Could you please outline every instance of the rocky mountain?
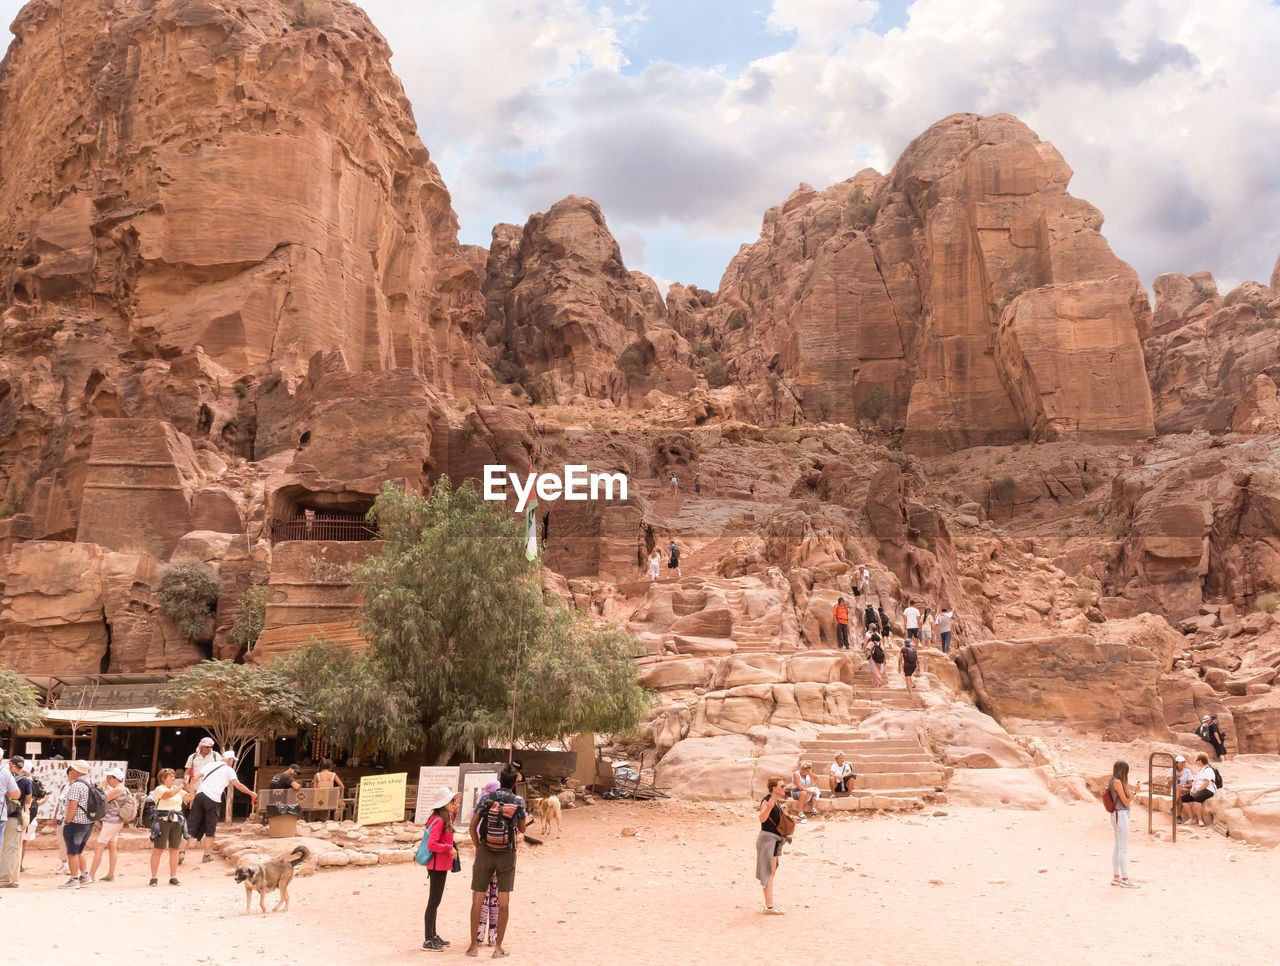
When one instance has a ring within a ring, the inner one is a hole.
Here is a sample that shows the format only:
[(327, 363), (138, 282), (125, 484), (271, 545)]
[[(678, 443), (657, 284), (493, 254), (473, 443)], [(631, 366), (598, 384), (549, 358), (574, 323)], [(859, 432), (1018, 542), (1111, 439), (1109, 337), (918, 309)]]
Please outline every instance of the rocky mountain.
[[(450, 196), (419, 137), (384, 39), (357, 6), (338, 0), (32, 0), (19, 15), (0, 74), (0, 662), (30, 674), (175, 670), (209, 656), (242, 657), (227, 632), (248, 587), (269, 591), (260, 661), (319, 634), (358, 647), (350, 578), (373, 546), (362, 517), (386, 479), (426, 490), (441, 475), (476, 477), (486, 463), (583, 463), (630, 477), (626, 501), (542, 507), (547, 589), (595, 619), (624, 625), (642, 645), (641, 680), (658, 695), (647, 737), (676, 786), (745, 795), (764, 768), (867, 740), (890, 759), (923, 755), (903, 795), (934, 794), (947, 769), (1020, 768), (1043, 797), (1083, 794), (1028, 736), (1050, 724), (1195, 748), (1188, 730), (1201, 712), (1220, 713), (1238, 750), (1275, 753), (1280, 486), (1275, 471), (1280, 425), (1280, 275), (1221, 294), (1208, 274), (1160, 276), (1153, 311), (1137, 276), (1106, 244), (1100, 211), (1068, 194), (1068, 163), (1015, 117), (951, 115), (912, 141), (887, 176), (868, 170), (820, 191), (805, 185), (765, 215), (760, 238), (732, 259), (716, 292), (676, 283), (663, 298), (653, 280), (628, 268), (597, 204), (572, 195), (520, 225), (496, 225), (489, 249), (459, 245)], [(907, 600), (955, 606), (960, 654), (927, 649), (921, 695), (876, 691), (854, 655), (833, 652), (832, 607), (862, 562), (898, 636)], [(190, 556), (217, 570), (225, 586), (205, 633), (186, 637), (160, 609), (153, 590), (161, 565)], [(685, 548), (684, 576), (649, 582), (641, 561), (672, 538)]]

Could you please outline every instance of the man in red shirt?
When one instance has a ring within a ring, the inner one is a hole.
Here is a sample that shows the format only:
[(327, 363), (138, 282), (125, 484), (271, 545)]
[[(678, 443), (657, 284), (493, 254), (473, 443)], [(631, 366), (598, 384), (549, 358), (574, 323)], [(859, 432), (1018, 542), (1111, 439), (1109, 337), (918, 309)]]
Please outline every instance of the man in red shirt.
[(845, 602), (845, 598), (841, 596), (833, 608), (833, 616), (835, 620), (836, 627), (837, 647), (841, 649), (849, 649), (850, 645), (849, 636), (849, 609)]

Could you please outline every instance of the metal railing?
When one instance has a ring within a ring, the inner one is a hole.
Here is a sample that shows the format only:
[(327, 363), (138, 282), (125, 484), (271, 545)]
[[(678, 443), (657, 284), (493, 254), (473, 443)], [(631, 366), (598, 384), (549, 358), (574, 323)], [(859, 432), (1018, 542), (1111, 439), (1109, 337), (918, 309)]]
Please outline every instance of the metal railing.
[(1153, 827), (1154, 801), (1156, 796), (1155, 763), (1158, 758), (1167, 759), (1173, 773), (1170, 783), (1170, 796), (1173, 807), (1171, 819), (1172, 842), (1176, 843), (1177, 832), (1178, 796), (1177, 782), (1178, 774), (1175, 757), (1172, 753), (1158, 751), (1150, 753), (1148, 762), (1149, 776), (1147, 790), (1148, 835), (1153, 834)]
[(294, 540), (311, 541), (370, 541), (378, 538), (378, 524), (367, 521), (362, 515), (333, 513), (329, 514), (314, 513), (299, 516), (286, 520), (273, 520), (271, 524), (271, 543)]

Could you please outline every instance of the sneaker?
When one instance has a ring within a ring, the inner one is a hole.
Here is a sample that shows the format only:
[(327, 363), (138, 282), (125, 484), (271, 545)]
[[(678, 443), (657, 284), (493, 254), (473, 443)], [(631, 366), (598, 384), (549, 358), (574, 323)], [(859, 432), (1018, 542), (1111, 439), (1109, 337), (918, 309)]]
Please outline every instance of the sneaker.
[(96, 880), (91, 876), (87, 874), (82, 874), (80, 877), (81, 884), (86, 885), (93, 884)]
[(1197, 826), (1202, 828), (1206, 826), (1204, 821), (1199, 821)]
[(184, 850), (180, 851), (179, 858), (179, 865), (182, 865), (185, 861), (186, 850)]
[(764, 910), (765, 914), (774, 915), (783, 915), (785, 913), (782, 907), (776, 905), (772, 906), (766, 906)]
[(441, 951), (446, 947), (434, 938), (423, 942), (422, 948), (426, 950), (435, 951)]
[(798, 822), (800, 824), (806, 824), (808, 821), (808, 816), (803, 814), (799, 817)]
[(451, 945), (451, 942), (437, 935), (438, 936), (433, 937), (434, 941), (438, 942), (443, 946), (447, 946)]
[(1122, 879), (1120, 885), (1124, 888), (1129, 888), (1133, 889), (1140, 888), (1138, 884), (1128, 879)]
[(212, 856), (207, 854), (202, 857), (202, 863), (208, 863), (212, 861)]
[(1111, 881), (1111, 885), (1114, 886), (1119, 887), (1123, 884), (1121, 879), (1117, 877), (1113, 877)]
[(64, 863), (56, 872), (55, 874), (64, 875), (69, 875), (70, 871), (69, 866)]
[(178, 879), (175, 877), (169, 877), (169, 884), (172, 886), (177, 886), (180, 884)]
[(59, 886), (60, 889), (78, 889), (82, 886), (78, 877), (73, 877), (68, 879), (68, 881)]
[(158, 878), (152, 878), (148, 881), (150, 886), (157, 886), (158, 882)]

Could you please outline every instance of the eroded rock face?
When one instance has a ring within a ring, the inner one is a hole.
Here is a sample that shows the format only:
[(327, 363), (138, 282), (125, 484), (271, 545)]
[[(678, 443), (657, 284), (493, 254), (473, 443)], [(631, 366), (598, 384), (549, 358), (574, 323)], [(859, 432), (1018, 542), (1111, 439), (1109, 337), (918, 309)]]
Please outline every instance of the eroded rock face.
[(0, 309), (5, 329), (0, 461), (13, 502), (26, 503), (40, 478), (76, 498), (90, 435), (82, 425), (96, 416), (164, 418), (192, 437), (212, 438), (220, 449), (253, 458), (256, 388), (267, 380), (297, 378), (315, 351), (339, 351), (352, 371), (408, 370), (443, 391), (475, 394), (480, 372), (481, 281), (459, 248), (449, 195), (419, 138), (384, 39), (355, 5), (317, 0), (303, 24), (296, 4), (265, 0), (246, 6), (221, 0), (108, 5), (34, 0), (12, 25), (16, 38), (0, 70), (0, 239)]
[(906, 427), (906, 446), (927, 452), (1030, 438), (1150, 435), (1153, 423), (1139, 337), (1150, 327), (1146, 297), (1133, 270), (1113, 255), (1100, 233), (1101, 213), (1065, 192), (1072, 172), (1054, 148), (1010, 116), (955, 115), (936, 124), (912, 143), (886, 178), (868, 170), (821, 193), (803, 185), (786, 203), (766, 213), (761, 239), (735, 256), (726, 273), (714, 309), (723, 353), (734, 359), (738, 371), (762, 380), (768, 371), (780, 375), (809, 418), (885, 420), (887, 425)]

